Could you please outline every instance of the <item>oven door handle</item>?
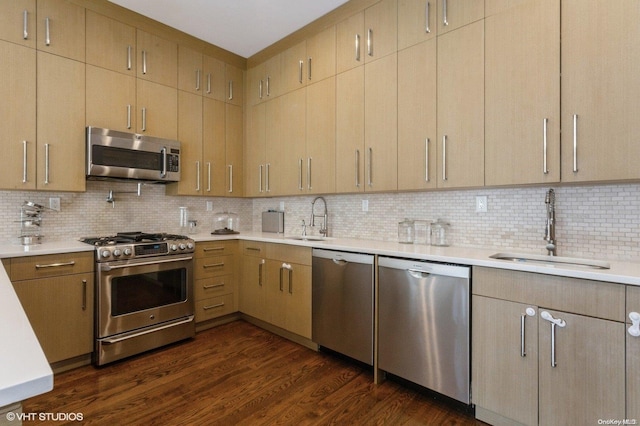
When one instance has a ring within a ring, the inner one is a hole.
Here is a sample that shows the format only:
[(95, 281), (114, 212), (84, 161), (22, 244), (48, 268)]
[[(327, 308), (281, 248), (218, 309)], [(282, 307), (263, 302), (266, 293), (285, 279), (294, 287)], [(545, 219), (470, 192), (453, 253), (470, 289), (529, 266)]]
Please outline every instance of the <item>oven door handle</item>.
[(169, 323), (158, 327), (154, 327), (146, 330), (134, 333), (129, 334), (129, 333), (121, 337), (117, 337), (101, 339), (99, 340), (104, 344), (113, 344), (128, 340), (132, 338), (138, 337), (165, 329), (184, 324), (194, 321), (194, 315), (190, 315), (190, 316), (183, 320), (178, 321)]
[(188, 261), (193, 259), (193, 257), (188, 257), (174, 258), (163, 260), (157, 260), (145, 262), (133, 263), (129, 263), (121, 265), (116, 265), (100, 264), (100, 270), (106, 272), (111, 271), (117, 269), (121, 269), (131, 267), (143, 266), (154, 265), (164, 263), (168, 263), (184, 261)]

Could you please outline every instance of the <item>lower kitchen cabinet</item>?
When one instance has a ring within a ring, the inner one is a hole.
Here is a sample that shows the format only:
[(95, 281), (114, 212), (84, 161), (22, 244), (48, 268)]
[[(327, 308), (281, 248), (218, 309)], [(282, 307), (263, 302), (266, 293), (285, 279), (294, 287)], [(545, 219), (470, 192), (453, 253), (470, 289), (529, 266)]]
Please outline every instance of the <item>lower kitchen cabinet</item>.
[(11, 259), (11, 281), (49, 363), (53, 363), (89, 354), (93, 351), (94, 324), (94, 293), (93, 252), (15, 258)]
[(249, 241), (242, 241), (242, 251), (241, 272), (239, 305), (240, 311), (248, 315), (262, 320), (266, 320), (265, 307), (265, 298), (264, 275), (266, 266), (266, 244), (264, 243)]
[(492, 424), (507, 424), (516, 422), (529, 425), (597, 424), (599, 419), (625, 419), (625, 393), (624, 286), (615, 284), (521, 272), (484, 268), (474, 268), (472, 350), (472, 398), (476, 408), (476, 418)]
[(634, 286), (627, 286), (626, 302), (627, 306), (626, 311), (627, 330), (626, 335), (626, 399), (627, 406), (626, 419), (640, 419), (640, 336), (636, 335), (632, 335), (632, 333), (637, 334), (636, 329), (630, 329), (632, 325), (629, 316), (632, 312), (640, 313), (640, 287)]
[(210, 242), (200, 242), (196, 244), (194, 268), (194, 291), (196, 315), (196, 323), (220, 317), (238, 311), (238, 293), (236, 288), (237, 272), (237, 253), (238, 241), (212, 241)]

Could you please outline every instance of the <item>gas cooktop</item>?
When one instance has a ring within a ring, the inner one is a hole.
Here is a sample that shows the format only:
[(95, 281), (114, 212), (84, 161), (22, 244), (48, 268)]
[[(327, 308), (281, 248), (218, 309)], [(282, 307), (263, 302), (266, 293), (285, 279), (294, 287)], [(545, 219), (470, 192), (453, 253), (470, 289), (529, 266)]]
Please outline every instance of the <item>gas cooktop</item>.
[(190, 238), (186, 236), (174, 234), (162, 233), (125, 232), (111, 236), (93, 237), (84, 237), (79, 240), (97, 247), (110, 246), (120, 244), (126, 244), (152, 242), (159, 242), (173, 240), (189, 240)]
[(89, 237), (81, 238), (80, 241), (92, 245), (96, 247), (96, 262), (102, 262), (120, 260), (125, 260), (142, 257), (176, 255), (181, 254), (192, 253), (195, 249), (195, 244), (192, 238), (181, 235), (162, 233), (124, 232), (112, 236), (98, 237)]

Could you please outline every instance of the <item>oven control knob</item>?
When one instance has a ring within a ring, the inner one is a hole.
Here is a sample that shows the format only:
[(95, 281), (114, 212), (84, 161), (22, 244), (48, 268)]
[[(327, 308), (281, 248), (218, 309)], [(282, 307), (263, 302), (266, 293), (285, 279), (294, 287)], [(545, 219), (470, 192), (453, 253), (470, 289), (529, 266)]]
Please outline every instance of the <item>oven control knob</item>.
[(187, 242), (187, 247), (190, 251), (191, 250), (194, 248), (194, 244), (190, 242), (188, 244)]
[(132, 254), (132, 250), (130, 248), (126, 248), (123, 250), (123, 254), (126, 256), (130, 256)]
[(103, 250), (104, 251), (101, 251), (100, 255), (102, 256), (100, 257), (106, 258), (110, 257), (111, 253), (109, 250)]
[(182, 242), (179, 246), (180, 250), (184, 250), (186, 249), (186, 245), (183, 243)]
[(170, 247), (171, 251), (177, 251), (177, 247), (178, 249), (177, 245), (173, 244)]
[(122, 251), (119, 249), (115, 249), (113, 252), (113, 256), (118, 257), (122, 254)]

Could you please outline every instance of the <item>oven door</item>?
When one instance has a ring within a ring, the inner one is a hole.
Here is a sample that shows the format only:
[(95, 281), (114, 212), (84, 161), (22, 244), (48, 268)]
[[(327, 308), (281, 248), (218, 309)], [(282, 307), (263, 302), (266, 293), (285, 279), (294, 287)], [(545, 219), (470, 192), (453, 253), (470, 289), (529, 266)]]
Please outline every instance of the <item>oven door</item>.
[(102, 338), (186, 317), (194, 314), (193, 286), (193, 256), (183, 256), (177, 257), (161, 256), (137, 260), (102, 263), (97, 268), (96, 338)]

